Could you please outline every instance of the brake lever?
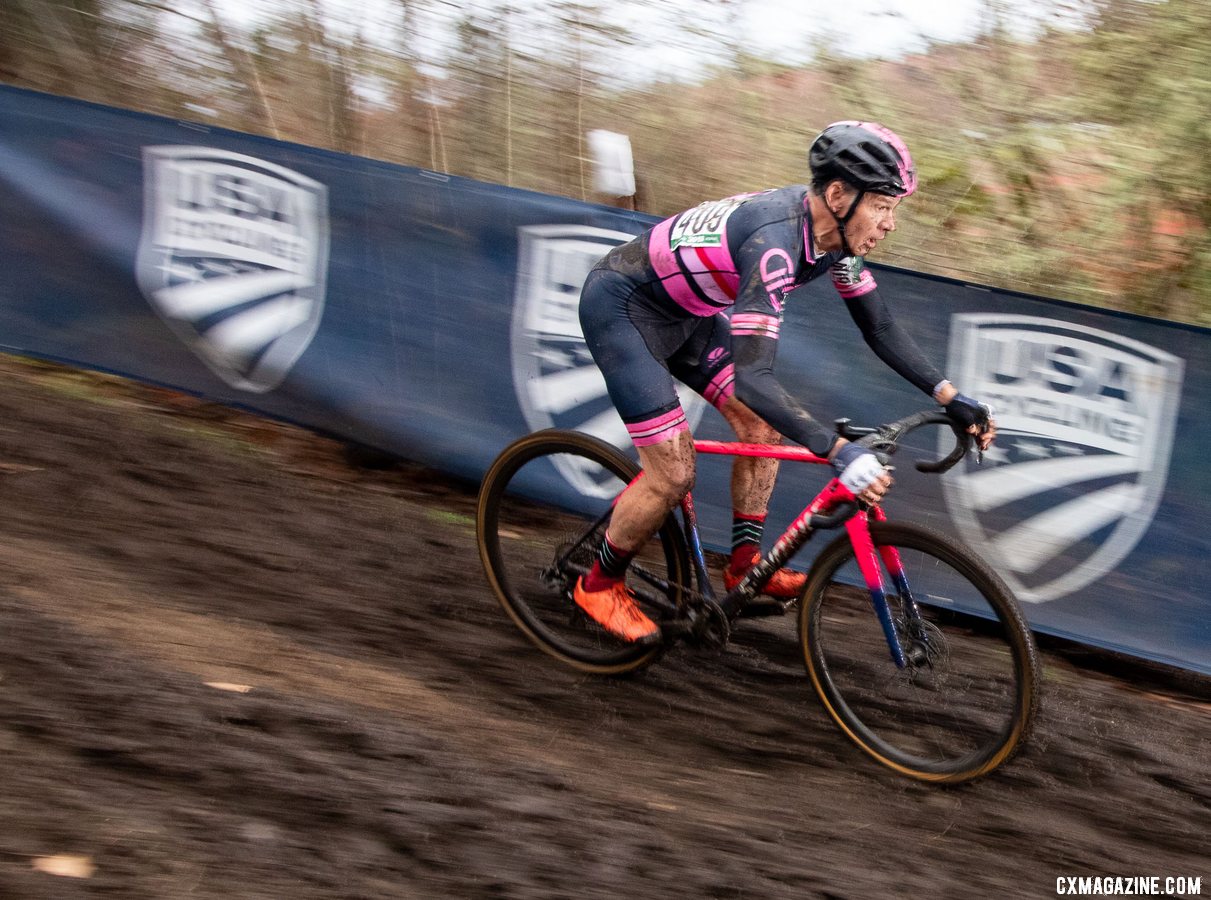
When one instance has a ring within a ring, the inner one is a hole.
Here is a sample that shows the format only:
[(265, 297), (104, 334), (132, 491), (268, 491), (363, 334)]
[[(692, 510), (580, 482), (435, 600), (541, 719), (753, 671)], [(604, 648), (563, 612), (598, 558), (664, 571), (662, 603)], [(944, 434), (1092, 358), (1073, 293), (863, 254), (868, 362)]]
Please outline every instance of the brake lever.
[(887, 465), (891, 457), (899, 448), (898, 440), (902, 435), (903, 430), (892, 426), (885, 425), (865, 434), (853, 441), (859, 445), (875, 453), (883, 464)]

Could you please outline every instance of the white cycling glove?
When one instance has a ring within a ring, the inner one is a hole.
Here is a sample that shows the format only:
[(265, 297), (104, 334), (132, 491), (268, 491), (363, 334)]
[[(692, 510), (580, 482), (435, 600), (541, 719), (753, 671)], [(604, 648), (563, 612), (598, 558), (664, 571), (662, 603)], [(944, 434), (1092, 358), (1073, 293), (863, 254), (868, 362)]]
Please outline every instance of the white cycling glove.
[(886, 473), (886, 469), (873, 452), (854, 443), (847, 443), (839, 449), (832, 462), (842, 484), (852, 493), (857, 496)]

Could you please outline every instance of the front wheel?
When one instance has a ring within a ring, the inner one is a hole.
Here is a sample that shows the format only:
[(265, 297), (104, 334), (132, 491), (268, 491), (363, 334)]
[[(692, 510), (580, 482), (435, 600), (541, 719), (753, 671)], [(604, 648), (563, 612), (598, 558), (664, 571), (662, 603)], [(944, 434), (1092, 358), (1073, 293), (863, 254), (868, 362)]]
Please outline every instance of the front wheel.
[(823, 549), (809, 575), (800, 612), (800, 633), (808, 674), (827, 711), (844, 732), (866, 753), (895, 771), (924, 781), (958, 783), (984, 775), (1009, 759), (1027, 737), (1037, 707), (1040, 670), (1034, 640), (1013, 595), (993, 571), (950, 539), (918, 526), (875, 521), (869, 530), (885, 569), (902, 565), (903, 579), (890, 570), (883, 573), (893, 624), (909, 658), (902, 668), (894, 662), (848, 537), (842, 536)]
[[(580, 611), (571, 597), (576, 580), (592, 565), (605, 532), (614, 499), (639, 472), (639, 467), (607, 442), (577, 432), (553, 429), (523, 437), (505, 449), (486, 473), (478, 496), (477, 527), (479, 550), (487, 578), (500, 603), (520, 630), (541, 649), (577, 669), (598, 674), (619, 674), (645, 667), (659, 655), (661, 647), (639, 646), (612, 637)], [(684, 535), (672, 515), (632, 562), (627, 578), (648, 615), (657, 621), (670, 617), (681, 604), (690, 583), (690, 563)]]

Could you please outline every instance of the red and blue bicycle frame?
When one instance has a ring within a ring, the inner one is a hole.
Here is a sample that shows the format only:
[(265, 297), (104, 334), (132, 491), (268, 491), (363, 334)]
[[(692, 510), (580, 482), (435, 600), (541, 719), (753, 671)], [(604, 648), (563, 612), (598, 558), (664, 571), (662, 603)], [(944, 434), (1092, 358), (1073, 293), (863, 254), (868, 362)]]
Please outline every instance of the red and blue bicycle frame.
[[(927, 635), (910, 624), (920, 620), (920, 612), (913, 597), (898, 551), (890, 546), (876, 548), (870, 534), (870, 521), (885, 521), (886, 516), (878, 505), (860, 505), (853, 494), (834, 476), (804, 509), (740, 583), (722, 598), (717, 599), (709, 577), (692, 496), (688, 493), (681, 503), (684, 528), (700, 590), (706, 601), (717, 604), (730, 620), (755, 596), (768, 578), (787, 563), (817, 530), (844, 524), (874, 610), (882, 627), (893, 662), (903, 669), (909, 662), (890, 607), (880, 561), (890, 575), (902, 606), (901, 611), (915, 639), (927, 644)], [(695, 451), (705, 454), (755, 457), (829, 465), (829, 461), (802, 447), (702, 440), (694, 440)]]

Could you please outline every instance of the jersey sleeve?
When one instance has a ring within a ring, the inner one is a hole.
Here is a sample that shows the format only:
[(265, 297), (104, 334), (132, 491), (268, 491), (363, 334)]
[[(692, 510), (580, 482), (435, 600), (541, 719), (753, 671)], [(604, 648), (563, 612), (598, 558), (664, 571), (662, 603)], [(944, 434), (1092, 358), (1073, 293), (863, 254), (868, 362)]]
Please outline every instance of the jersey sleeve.
[(785, 389), (773, 373), (777, 341), (766, 336), (744, 335), (733, 335), (732, 348), (735, 373), (735, 397), (781, 434), (821, 456), (827, 456), (838, 436), (813, 418)]
[(943, 373), (926, 357), (910, 334), (893, 318), (878, 290), (874, 286), (871, 278), (872, 287), (860, 294), (844, 297), (847, 309), (860, 330), (866, 342), (880, 359), (902, 377), (932, 397), (935, 388), (945, 379)]
[(773, 370), (783, 317), (785, 295), (796, 286), (796, 260), (802, 256), (801, 235), (798, 222), (790, 220), (771, 224), (755, 232), (738, 251), (737, 260), (740, 278), (731, 322), (736, 397), (784, 436), (823, 456), (828, 453), (837, 436), (818, 422), (788, 393), (775, 376)]
[(840, 259), (831, 266), (830, 273), (835, 288), (843, 299), (848, 300), (863, 296), (877, 289), (877, 285), (872, 274), (865, 266), (861, 257), (855, 256), (848, 256)]
[(935, 388), (944, 378), (941, 372), (924, 354), (908, 332), (895, 321), (881, 296), (872, 273), (866, 268), (861, 257), (849, 256), (839, 260), (829, 269), (835, 288), (844, 300), (851, 316), (861, 331), (866, 342), (880, 359), (902, 377), (931, 396)]

